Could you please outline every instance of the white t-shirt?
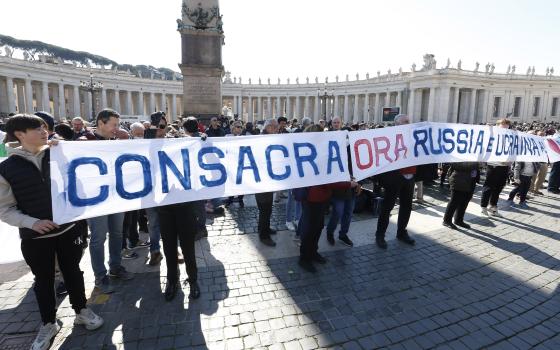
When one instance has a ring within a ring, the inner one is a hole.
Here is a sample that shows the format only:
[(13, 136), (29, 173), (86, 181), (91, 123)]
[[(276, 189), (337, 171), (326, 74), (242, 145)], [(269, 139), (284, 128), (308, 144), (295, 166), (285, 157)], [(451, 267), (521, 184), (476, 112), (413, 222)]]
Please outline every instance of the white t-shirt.
[(0, 130), (0, 143), (3, 142), (4, 139), (6, 135), (6, 133)]

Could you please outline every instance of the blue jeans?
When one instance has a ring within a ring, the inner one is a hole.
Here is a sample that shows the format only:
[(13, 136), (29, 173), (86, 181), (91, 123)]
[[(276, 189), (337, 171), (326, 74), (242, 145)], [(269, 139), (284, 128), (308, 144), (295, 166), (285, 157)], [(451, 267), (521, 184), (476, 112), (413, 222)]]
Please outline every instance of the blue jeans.
[(301, 219), (300, 218), (302, 209), (301, 202), (295, 200), (292, 190), (288, 190), (288, 197), (286, 203), (286, 222), (290, 222)]
[(339, 233), (339, 238), (347, 235), (349, 228), (354, 208), (355, 198), (353, 195), (350, 199), (337, 199), (333, 198), (331, 201), (332, 206), (332, 210), (329, 221), (327, 225), (327, 234), (332, 235), (337, 227), (339, 220), (341, 225)]
[(148, 220), (148, 225), (150, 240), (150, 253), (159, 252), (160, 250), (160, 244), (161, 234), (160, 227), (159, 218), (156, 207), (152, 208), (147, 208), (145, 209)]
[(104, 246), (108, 232), (109, 234), (109, 268), (116, 268), (121, 266), (121, 255), (123, 231), (124, 213), (113, 214), (87, 219), (91, 234), (89, 247), (91, 259), (92, 268), (96, 279), (101, 279), (107, 274), (104, 257), (105, 248)]

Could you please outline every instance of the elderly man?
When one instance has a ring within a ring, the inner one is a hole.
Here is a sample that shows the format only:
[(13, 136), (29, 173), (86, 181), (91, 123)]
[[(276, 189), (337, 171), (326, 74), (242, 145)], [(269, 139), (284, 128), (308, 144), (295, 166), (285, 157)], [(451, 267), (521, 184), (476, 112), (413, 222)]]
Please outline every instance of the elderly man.
[[(267, 192), (263, 193), (259, 193), (255, 194), (257, 205), (259, 210), (258, 225), (259, 239), (264, 244), (272, 247), (276, 246), (276, 242), (271, 239), (271, 235), (276, 233), (276, 231), (270, 228), (270, 220), (272, 212), (273, 200), (273, 192)], [(278, 122), (274, 119), (267, 119), (265, 122), (262, 134), (278, 134)]]
[(133, 139), (143, 139), (144, 137), (145, 129), (146, 129), (143, 124), (139, 122), (134, 122), (136, 123), (131, 124), (130, 128), (130, 132)]
[(302, 119), (301, 126), (294, 130), (294, 133), (297, 133), (302, 132), (308, 127), (313, 124), (313, 122), (310, 117), (306, 117)]
[[(385, 240), (385, 235), (389, 222), (390, 213), (394, 206), (398, 196), (399, 200), (399, 209), (397, 227), (397, 239), (409, 245), (414, 245), (415, 241), (409, 235), (406, 229), (411, 215), (413, 193), (414, 187), (414, 175), (416, 171), (416, 167), (408, 167), (384, 173), (379, 176), (380, 183), (385, 189), (385, 195), (381, 204), (376, 233), (376, 244), (383, 249), (387, 249), (387, 244)], [(411, 119), (406, 115), (400, 114), (394, 118), (395, 125), (402, 125), (409, 124)]]
[(84, 120), (80, 117), (74, 117), (71, 122), (74, 133), (73, 140), (84, 139), (84, 138), (88, 140), (95, 140), (95, 136), (90, 132), (89, 132), (85, 126), (85, 124)]

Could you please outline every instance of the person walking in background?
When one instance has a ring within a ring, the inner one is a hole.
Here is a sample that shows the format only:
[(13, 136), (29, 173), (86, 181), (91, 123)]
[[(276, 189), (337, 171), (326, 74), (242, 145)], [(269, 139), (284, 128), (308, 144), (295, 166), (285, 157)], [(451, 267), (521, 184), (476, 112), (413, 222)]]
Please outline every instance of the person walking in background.
[(513, 207), (514, 203), (514, 199), (518, 193), (520, 198), (519, 207), (522, 208), (527, 209), (528, 205), (526, 204), (527, 194), (530, 188), (531, 184), (532, 177), (537, 173), (540, 167), (540, 164), (535, 162), (515, 162), (514, 169), (514, 180), (515, 184), (513, 189), (509, 194), (508, 200), (508, 204)]
[[(452, 229), (457, 229), (457, 226), (469, 229), (470, 225), (464, 222), (465, 213), (469, 203), (473, 196), (476, 185), (480, 177), (479, 164), (476, 162), (462, 162), (460, 163), (451, 163), (448, 171), (449, 179), (449, 183), (451, 191), (451, 198), (446, 208), (443, 220), (443, 225)], [(452, 218), (454, 219), (452, 223)]]

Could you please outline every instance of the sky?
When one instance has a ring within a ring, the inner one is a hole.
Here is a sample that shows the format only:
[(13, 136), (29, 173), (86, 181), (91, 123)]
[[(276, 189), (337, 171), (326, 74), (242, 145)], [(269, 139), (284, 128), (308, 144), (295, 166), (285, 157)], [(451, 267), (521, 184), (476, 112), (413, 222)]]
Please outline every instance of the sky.
[[(269, 78), (273, 81), (309, 77), (312, 81), (316, 75), (322, 82), (327, 75), (332, 82), (337, 74), (343, 81), (348, 73), (352, 81), (358, 72), (363, 79), (368, 71), (374, 77), (379, 70), (383, 75), (389, 68), (394, 74), (400, 67), (408, 72), (413, 62), (421, 68), (424, 53), (434, 54), (439, 67), (445, 66), (449, 57), (454, 67), (461, 58), (463, 69), (472, 69), (478, 60), (481, 71), (488, 62), (496, 64), (496, 72), (505, 72), (509, 64), (516, 64), (518, 73), (525, 73), (528, 66), (535, 66), (537, 74), (544, 74), (547, 67), (552, 66), (560, 74), (560, 0), (472, 0), (468, 1), (448, 0), (220, 0), (220, 10), (224, 21), (225, 43), (223, 50), (223, 65), (235, 77), (243, 76), (243, 81)], [(0, 33), (20, 39), (37, 40), (76, 50), (98, 54), (123, 64), (142, 64), (178, 70), (181, 48), (176, 19), (180, 18), (181, 0), (49, 0), (1, 0), (0, 5)]]

